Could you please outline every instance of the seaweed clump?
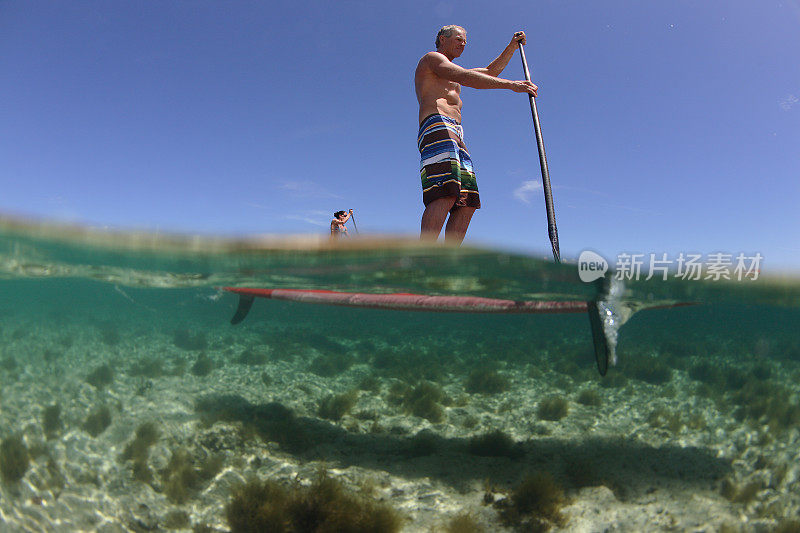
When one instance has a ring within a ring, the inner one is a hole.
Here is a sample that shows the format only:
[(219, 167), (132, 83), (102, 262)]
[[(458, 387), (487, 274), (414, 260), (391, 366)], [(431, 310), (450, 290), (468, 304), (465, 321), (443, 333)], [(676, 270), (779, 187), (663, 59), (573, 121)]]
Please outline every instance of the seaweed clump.
[(527, 476), (513, 491), (509, 498), (496, 502), (495, 506), (499, 508), (501, 518), (506, 525), (519, 528), (520, 530), (537, 532), (550, 530), (553, 526), (565, 526), (566, 520), (560, 509), (568, 502), (563, 489), (554, 479), (551, 474), (544, 472), (539, 472)]
[(765, 488), (760, 481), (754, 481), (738, 486), (731, 481), (730, 478), (725, 478), (722, 483), (720, 491), (721, 495), (733, 503), (738, 503), (746, 505), (754, 500), (759, 492)]
[(568, 402), (562, 396), (550, 396), (540, 401), (537, 410), (537, 414), (541, 419), (551, 421), (558, 421), (565, 417), (568, 413)]
[(196, 376), (200, 377), (208, 375), (214, 368), (214, 361), (208, 356), (204, 353), (201, 353), (197, 358), (195, 362), (191, 368), (191, 373)]
[(466, 511), (458, 514), (452, 517), (443, 528), (444, 533), (483, 533), (485, 530), (480, 524), (472, 513)]
[(0, 476), (2, 476), (3, 480), (10, 483), (19, 481), (23, 477), (29, 466), (30, 462), (28, 450), (20, 436), (9, 436), (0, 443)]
[(201, 487), (203, 483), (212, 478), (219, 472), (222, 466), (222, 458), (218, 456), (209, 456), (203, 461), (193, 457), (186, 449), (178, 449), (173, 452), (167, 465), (161, 472), (165, 495), (170, 502), (177, 504), (186, 503), (194, 493)]
[(355, 405), (359, 396), (356, 390), (337, 395), (329, 395), (322, 400), (319, 406), (318, 413), (321, 417), (329, 420), (338, 421), (346, 414), (350, 412)]
[(732, 395), (731, 401), (739, 406), (735, 414), (740, 420), (746, 419), (762, 424), (767, 424), (772, 432), (778, 434), (800, 425), (800, 405), (792, 400), (791, 390), (773, 383), (754, 380), (750, 380), (741, 390)]
[(324, 356), (318, 356), (312, 361), (309, 367), (309, 371), (323, 377), (332, 377), (340, 374), (348, 370), (356, 362), (353, 356), (342, 351), (337, 351)]
[(107, 364), (103, 364), (90, 373), (86, 378), (86, 382), (98, 389), (102, 389), (113, 383), (114, 377), (113, 369)]
[(399, 384), (394, 384), (390, 390), (390, 396), (389, 401), (392, 403), (402, 403), (406, 411), (416, 416), (424, 418), (433, 423), (441, 423), (444, 419), (444, 411), (441, 403), (449, 404), (450, 400), (439, 386), (427, 381), (423, 381), (412, 389)]
[(495, 371), (485, 368), (479, 368), (472, 371), (466, 380), (465, 387), (468, 393), (497, 394), (508, 390), (510, 386), (509, 380)]
[(583, 405), (588, 406), (600, 406), (602, 402), (601, 398), (597, 391), (590, 389), (583, 389), (580, 393), (577, 399), (577, 402)]
[(662, 406), (658, 406), (649, 413), (647, 420), (648, 424), (653, 427), (665, 429), (674, 434), (679, 433), (684, 426), (685, 425), (681, 418), (679, 413)]
[(467, 449), (470, 454), (485, 457), (499, 457), (518, 458), (525, 454), (522, 448), (508, 435), (499, 429), (485, 434), (472, 437), (468, 443)]
[(276, 533), (308, 531), (325, 532), (372, 532), (391, 533), (399, 531), (402, 521), (398, 513), (389, 506), (377, 503), (360, 494), (350, 493), (339, 483), (322, 471), (309, 487), (304, 488), (297, 485), (287, 488), (272, 480), (259, 481), (254, 479), (234, 489), (231, 500), (226, 507), (226, 516), (232, 533), (251, 533), (268, 531)]
[(63, 426), (61, 419), (61, 408), (59, 404), (54, 404), (44, 408), (42, 414), (42, 424), (45, 436), (49, 440), (54, 438)]
[(147, 465), (150, 447), (155, 444), (160, 436), (160, 433), (154, 422), (144, 422), (136, 429), (134, 438), (127, 444), (121, 456), (122, 460), (132, 461), (133, 476), (136, 480), (148, 483), (152, 481), (152, 473)]
[(96, 437), (103, 433), (111, 423), (111, 412), (107, 406), (103, 405), (92, 411), (87, 417), (82, 426), (85, 431), (94, 437)]

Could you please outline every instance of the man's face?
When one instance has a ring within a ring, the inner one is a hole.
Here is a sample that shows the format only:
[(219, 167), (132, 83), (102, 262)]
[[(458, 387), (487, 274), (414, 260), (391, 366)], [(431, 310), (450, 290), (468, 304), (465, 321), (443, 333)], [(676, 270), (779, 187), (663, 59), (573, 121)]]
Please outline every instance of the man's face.
[(453, 58), (459, 57), (465, 49), (467, 43), (466, 32), (462, 29), (455, 29), (450, 37), (442, 37), (442, 48), (446, 55), (452, 55)]

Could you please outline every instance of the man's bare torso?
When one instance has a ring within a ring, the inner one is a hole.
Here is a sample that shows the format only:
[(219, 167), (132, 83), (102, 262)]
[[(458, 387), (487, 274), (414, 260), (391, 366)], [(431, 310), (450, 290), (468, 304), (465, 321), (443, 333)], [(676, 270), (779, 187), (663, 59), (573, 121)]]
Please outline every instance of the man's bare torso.
[(430, 52), (421, 58), (415, 72), (415, 85), (416, 93), (419, 103), (419, 122), (421, 123), (424, 118), (432, 114), (442, 114), (460, 122), (462, 103), (460, 96), (461, 85), (457, 83), (447, 80), (435, 74), (428, 64), (430, 56), (438, 52)]

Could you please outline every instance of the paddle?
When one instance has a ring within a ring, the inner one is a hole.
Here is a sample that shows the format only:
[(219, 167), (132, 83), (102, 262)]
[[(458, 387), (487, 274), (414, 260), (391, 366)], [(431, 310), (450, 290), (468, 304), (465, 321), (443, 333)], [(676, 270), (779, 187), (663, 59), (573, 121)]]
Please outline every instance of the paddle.
[(355, 229), (357, 234), (359, 233), (355, 219), (354, 214), (352, 209), (350, 210), (351, 214), (351, 218), (353, 222), (354, 229)]
[[(560, 264), (560, 253), (556, 223), (550, 181), (543, 141), (534, 95), (529, 94), (530, 107), (531, 109), (538, 149), (547, 214), (548, 222), (548, 229), (549, 237), (555, 262)], [(526, 80), (531, 81), (530, 73), (522, 43), (518, 42), (519, 49)]]

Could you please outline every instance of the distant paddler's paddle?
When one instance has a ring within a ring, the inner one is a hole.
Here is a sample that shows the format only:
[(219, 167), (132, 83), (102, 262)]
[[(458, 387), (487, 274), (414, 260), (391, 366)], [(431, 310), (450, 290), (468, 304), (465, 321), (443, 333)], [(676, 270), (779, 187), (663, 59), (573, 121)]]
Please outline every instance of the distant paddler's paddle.
[[(555, 262), (560, 264), (560, 253), (556, 223), (550, 181), (542, 135), (538, 115), (535, 99), (533, 95), (528, 94), (530, 103), (538, 149), (547, 214), (549, 237)], [(518, 45), (526, 80), (531, 82), (531, 78), (522, 43), (518, 41)]]
[(350, 210), (351, 214), (351, 218), (353, 222), (354, 228), (357, 234), (359, 233), (355, 219), (353, 210), (351, 208)]

